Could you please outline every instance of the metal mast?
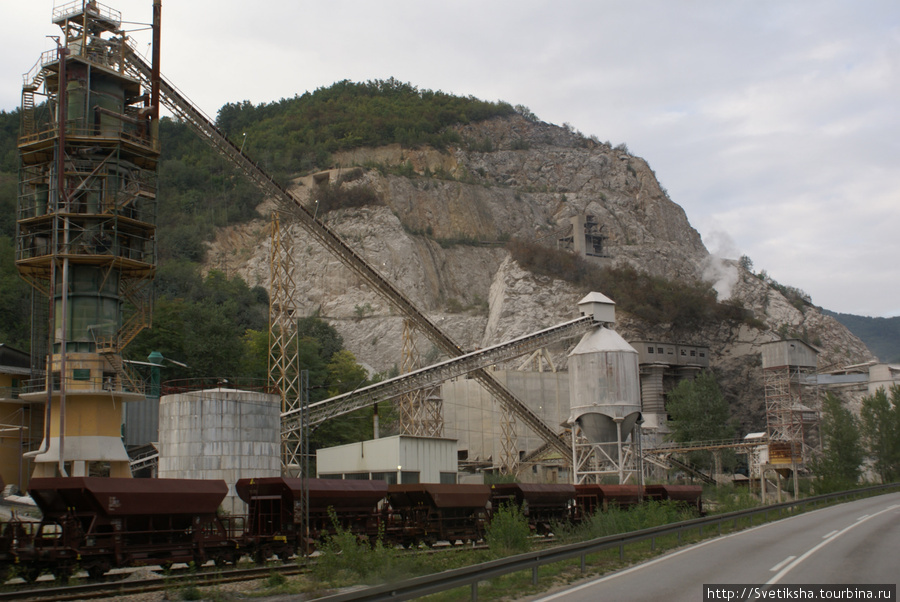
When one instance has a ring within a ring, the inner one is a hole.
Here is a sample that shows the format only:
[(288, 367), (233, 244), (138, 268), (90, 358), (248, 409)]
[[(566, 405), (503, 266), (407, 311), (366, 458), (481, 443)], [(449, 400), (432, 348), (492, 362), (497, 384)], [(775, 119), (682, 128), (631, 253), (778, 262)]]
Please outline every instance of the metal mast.
[[(282, 224), (278, 211), (272, 213), (271, 226), (270, 283), (268, 372), (270, 384), (281, 397), (281, 413), (301, 410), (301, 395), (297, 322), (297, 309), (293, 298), (296, 282), (296, 265), (293, 254), (294, 240), (291, 228)], [(302, 446), (304, 442), (300, 430), (282, 434), (281, 448), (282, 470), (286, 476), (298, 476), (302, 463)]]

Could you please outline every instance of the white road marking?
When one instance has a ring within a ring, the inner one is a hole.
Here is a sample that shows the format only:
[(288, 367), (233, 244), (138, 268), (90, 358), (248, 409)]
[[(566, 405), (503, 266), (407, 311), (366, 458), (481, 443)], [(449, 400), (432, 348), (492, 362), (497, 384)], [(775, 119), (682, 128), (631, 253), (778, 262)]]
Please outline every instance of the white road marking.
[(825, 511), (824, 506), (802, 514), (797, 514), (778, 521), (766, 523), (697, 543), (690, 546), (618, 572), (607, 575), (599, 578), (536, 600), (535, 602), (547, 602), (561, 598), (571, 593), (583, 590), (599, 584), (651, 566), (687, 552), (693, 551), (701, 547), (752, 532), (772, 527), (780, 522), (797, 520), (804, 516), (808, 516)]
[(839, 533), (838, 529), (833, 531), (823, 536), (823, 539), (828, 539), (835, 535)]
[[(748, 533), (772, 527), (778, 524), (799, 519), (823, 512), (828, 508), (823, 507), (775, 521), (763, 524), (698, 543), (693, 545), (659, 557), (655, 559), (603, 577), (582, 584), (538, 599), (534, 602), (549, 602), (566, 596), (572, 593), (583, 590), (616, 578), (648, 567), (682, 554), (710, 544)], [(784, 570), (772, 579), (779, 579), (787, 572)], [(889, 506), (886, 510), (900, 508), (900, 504)], [(831, 540), (826, 541), (816, 547), (820, 547)], [(778, 582), (773, 580), (769, 583)]]
[(775, 572), (781, 569), (783, 566), (792, 561), (797, 557), (795, 556), (788, 556), (788, 557), (770, 569), (771, 572)]
[(867, 514), (862, 516), (858, 518), (857, 517), (857, 521), (863, 520), (869, 517), (869, 515)]
[(829, 543), (834, 541), (841, 535), (869, 520), (870, 519), (887, 512), (896, 507), (900, 507), (900, 505), (894, 505), (855, 522), (855, 523), (839, 531), (832, 537), (827, 538), (809, 550), (782, 569), (782, 570), (765, 584), (770, 585), (778, 583), (788, 572), (795, 568), (817, 551)]

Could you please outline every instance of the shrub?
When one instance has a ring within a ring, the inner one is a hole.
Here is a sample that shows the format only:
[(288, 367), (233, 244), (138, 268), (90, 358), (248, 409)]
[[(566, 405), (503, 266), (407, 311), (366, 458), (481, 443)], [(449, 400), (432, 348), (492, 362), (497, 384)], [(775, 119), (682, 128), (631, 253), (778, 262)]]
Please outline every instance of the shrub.
[(529, 540), (531, 532), (527, 519), (517, 505), (504, 504), (495, 510), (491, 521), (486, 530), (485, 540), (494, 555), (503, 556), (527, 551), (530, 547)]
[(284, 574), (273, 571), (271, 571), (266, 581), (267, 586), (271, 588), (276, 588), (284, 586), (287, 582), (287, 579)]
[(614, 300), (619, 308), (651, 324), (669, 323), (678, 328), (695, 328), (706, 322), (717, 321), (743, 322), (753, 326), (753, 315), (737, 301), (718, 303), (716, 293), (709, 283), (698, 281), (674, 281), (639, 271), (630, 266), (611, 267), (601, 268), (567, 251), (550, 248), (536, 243), (515, 239), (507, 245), (507, 249), (520, 266), (537, 274), (561, 279), (588, 290), (601, 292)]
[(373, 188), (364, 185), (347, 187), (336, 184), (328, 184), (318, 187), (313, 195), (318, 205), (317, 214), (324, 214), (337, 209), (343, 209), (379, 205), (383, 203)]
[(334, 534), (328, 537), (320, 549), (320, 555), (313, 569), (315, 576), (321, 581), (327, 583), (355, 582), (359, 581), (369, 583), (379, 582), (396, 577), (402, 572), (401, 568), (402, 560), (394, 549), (383, 545), (380, 534), (374, 544), (341, 527), (337, 522), (336, 517), (332, 514)]

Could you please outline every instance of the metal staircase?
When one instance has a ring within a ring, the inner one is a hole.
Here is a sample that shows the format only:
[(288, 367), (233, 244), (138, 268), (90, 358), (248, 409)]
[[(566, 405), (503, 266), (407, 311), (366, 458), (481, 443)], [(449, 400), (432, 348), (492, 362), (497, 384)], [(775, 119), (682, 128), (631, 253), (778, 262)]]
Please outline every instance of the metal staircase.
[(125, 365), (121, 356), (118, 352), (108, 352), (98, 351), (114, 369), (119, 380), (119, 383), (110, 383), (110, 390), (140, 393), (144, 390), (140, 380), (134, 376), (131, 372)]
[(35, 121), (34, 114), (36, 106), (34, 96), (44, 82), (47, 72), (43, 67), (44, 61), (44, 55), (40, 58), (30, 71), (23, 76), (24, 81), (22, 91), (22, 119), (23, 133), (26, 135), (33, 133), (35, 128)]

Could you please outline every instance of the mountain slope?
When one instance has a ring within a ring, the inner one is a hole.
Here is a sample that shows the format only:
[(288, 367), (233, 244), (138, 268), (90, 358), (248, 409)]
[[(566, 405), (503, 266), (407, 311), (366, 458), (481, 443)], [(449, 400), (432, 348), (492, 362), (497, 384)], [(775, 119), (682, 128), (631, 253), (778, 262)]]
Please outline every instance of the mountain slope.
[(900, 362), (900, 317), (882, 318), (877, 318), (832, 312), (824, 309), (823, 313), (832, 317), (845, 326), (863, 341), (870, 350), (882, 361), (888, 363), (895, 363)]
[[(735, 318), (671, 323), (651, 311), (619, 312), (618, 330), (627, 338), (668, 340), (708, 346), (725, 392), (745, 431), (763, 426), (763, 390), (759, 365), (760, 344), (786, 337), (803, 337), (820, 349), (820, 366), (844, 365), (871, 359), (871, 352), (845, 328), (810, 304), (786, 298), (778, 289), (733, 262), (712, 259), (681, 208), (669, 198), (644, 160), (566, 129), (512, 115), (454, 127), (462, 142), (443, 150), (395, 145), (334, 153), (334, 170), (294, 181), (294, 191), (343, 238), (467, 348), (486, 346), (575, 317), (575, 302), (588, 292), (584, 285), (524, 270), (500, 243), (514, 237), (550, 250), (572, 230), (570, 217), (593, 214), (607, 239), (608, 262), (679, 284), (667, 287), (674, 293), (684, 286), (710, 287), (698, 283), (713, 262), (733, 286)], [(317, 313), (334, 324), (359, 359), (381, 371), (400, 364), (403, 323), (383, 301), (298, 230), (297, 261), (303, 277), (294, 297), (303, 314)], [(210, 264), (240, 272), (250, 284), (268, 284), (267, 240), (262, 222), (221, 231), (210, 249)], [(332, 202), (354, 189), (367, 191), (365, 203)], [(418, 348), (427, 361), (437, 359), (429, 343), (420, 339)], [(552, 350), (557, 365), (564, 365), (568, 346)]]

